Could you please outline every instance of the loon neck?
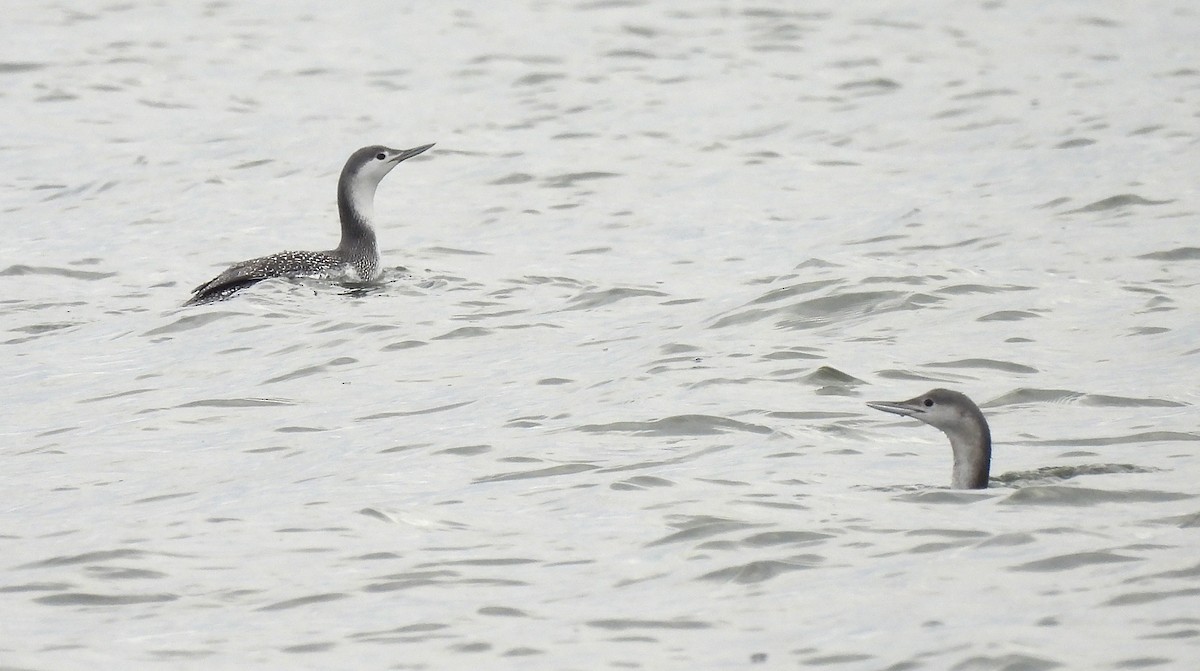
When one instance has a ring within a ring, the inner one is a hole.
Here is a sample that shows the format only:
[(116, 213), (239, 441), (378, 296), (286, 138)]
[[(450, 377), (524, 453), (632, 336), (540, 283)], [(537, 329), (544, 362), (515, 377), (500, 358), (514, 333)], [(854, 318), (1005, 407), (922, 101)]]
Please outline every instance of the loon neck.
[(952, 447), (954, 461), (952, 483), (952, 488), (973, 489), (986, 488), (988, 484), (991, 452), (991, 442), (989, 429), (985, 422), (958, 427), (953, 431), (946, 431)]
[(357, 258), (366, 257), (378, 258), (376, 237), (371, 221), (374, 213), (373, 202), (378, 181), (371, 183), (360, 176), (343, 171), (338, 184), (337, 200), (341, 226), (341, 239), (337, 250), (352, 262)]

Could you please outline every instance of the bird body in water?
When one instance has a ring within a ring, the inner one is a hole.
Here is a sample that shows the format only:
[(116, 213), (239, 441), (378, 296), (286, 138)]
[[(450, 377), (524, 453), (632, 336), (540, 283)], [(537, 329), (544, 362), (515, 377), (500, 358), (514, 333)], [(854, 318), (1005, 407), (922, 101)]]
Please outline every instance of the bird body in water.
[(882, 411), (913, 418), (939, 429), (948, 436), (952, 447), (954, 462), (951, 487), (959, 489), (982, 489), (988, 486), (991, 452), (991, 440), (989, 426), (982, 412), (970, 398), (959, 392), (939, 388), (907, 401), (895, 402), (867, 402), (868, 406)]
[(263, 280), (276, 277), (329, 279), (338, 281), (371, 282), (381, 275), (378, 247), (372, 222), (374, 196), (379, 182), (398, 164), (429, 149), (433, 143), (409, 149), (394, 149), (379, 145), (368, 146), (355, 151), (346, 162), (338, 182), (337, 198), (341, 229), (341, 239), (337, 248), (326, 251), (288, 251), (236, 263), (211, 280), (195, 288), (185, 305), (197, 305), (225, 299), (242, 289)]

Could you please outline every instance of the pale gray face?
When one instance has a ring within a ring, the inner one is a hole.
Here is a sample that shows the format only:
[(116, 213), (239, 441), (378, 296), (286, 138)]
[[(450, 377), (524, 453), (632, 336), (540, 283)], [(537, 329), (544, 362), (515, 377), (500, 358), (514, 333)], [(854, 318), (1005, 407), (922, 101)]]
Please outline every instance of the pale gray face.
[(387, 174), (401, 162), (425, 151), (434, 145), (429, 144), (409, 149), (395, 149), (379, 145), (365, 147), (356, 151), (349, 159), (349, 164), (354, 166), (355, 178), (371, 186), (377, 185)]
[(955, 391), (943, 389), (934, 389), (915, 398), (899, 402), (868, 402), (867, 405), (877, 410), (914, 418), (944, 431), (952, 430), (976, 421), (982, 415), (977, 406), (965, 395)]

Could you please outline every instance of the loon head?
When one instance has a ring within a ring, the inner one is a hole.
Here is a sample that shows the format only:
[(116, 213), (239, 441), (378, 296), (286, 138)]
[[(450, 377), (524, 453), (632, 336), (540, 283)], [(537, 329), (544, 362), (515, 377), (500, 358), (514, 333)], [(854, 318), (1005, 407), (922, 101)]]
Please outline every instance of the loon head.
[(376, 189), (381, 180), (401, 162), (431, 148), (433, 143), (408, 149), (395, 149), (380, 145), (367, 146), (355, 151), (346, 162), (338, 181), (338, 203), (343, 232), (341, 248), (358, 244), (359, 240), (368, 239), (372, 236), (370, 221), (373, 215), (373, 202)]
[(867, 405), (875, 409), (916, 419), (948, 433), (956, 433), (966, 428), (975, 426), (983, 420), (982, 412), (970, 398), (959, 392), (940, 388), (931, 390), (915, 398), (898, 402), (868, 402)]
[(354, 152), (347, 161), (343, 170), (343, 177), (349, 179), (362, 186), (373, 188), (394, 168), (401, 162), (419, 154), (431, 148), (434, 144), (428, 144), (408, 149), (395, 149), (380, 145), (375, 145), (364, 147)]
[(897, 402), (867, 402), (868, 406), (885, 412), (913, 418), (937, 428), (945, 433), (950, 441), (954, 457), (952, 486), (956, 488), (987, 488), (991, 451), (990, 429), (982, 412), (970, 398), (960, 392), (937, 388), (909, 400)]

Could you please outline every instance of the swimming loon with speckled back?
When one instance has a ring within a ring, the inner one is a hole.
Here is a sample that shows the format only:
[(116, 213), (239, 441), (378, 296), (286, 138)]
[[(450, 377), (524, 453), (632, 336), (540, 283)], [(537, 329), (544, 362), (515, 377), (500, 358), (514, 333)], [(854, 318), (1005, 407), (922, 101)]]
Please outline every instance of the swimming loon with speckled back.
[(377, 279), (381, 273), (379, 252), (372, 223), (374, 195), (381, 180), (401, 162), (431, 148), (433, 143), (408, 149), (395, 149), (378, 145), (361, 148), (349, 157), (340, 175), (337, 193), (338, 209), (341, 222), (341, 239), (337, 248), (327, 251), (288, 251), (236, 263), (211, 280), (195, 288), (185, 305), (196, 305), (224, 299), (242, 289), (265, 279), (277, 277), (330, 279), (339, 281), (368, 282)]
[(867, 405), (875, 409), (916, 419), (943, 431), (950, 440), (954, 462), (951, 487), (959, 489), (982, 489), (988, 486), (991, 452), (991, 439), (989, 426), (982, 412), (970, 398), (959, 392), (943, 389), (934, 389), (918, 397), (902, 402), (868, 402)]

